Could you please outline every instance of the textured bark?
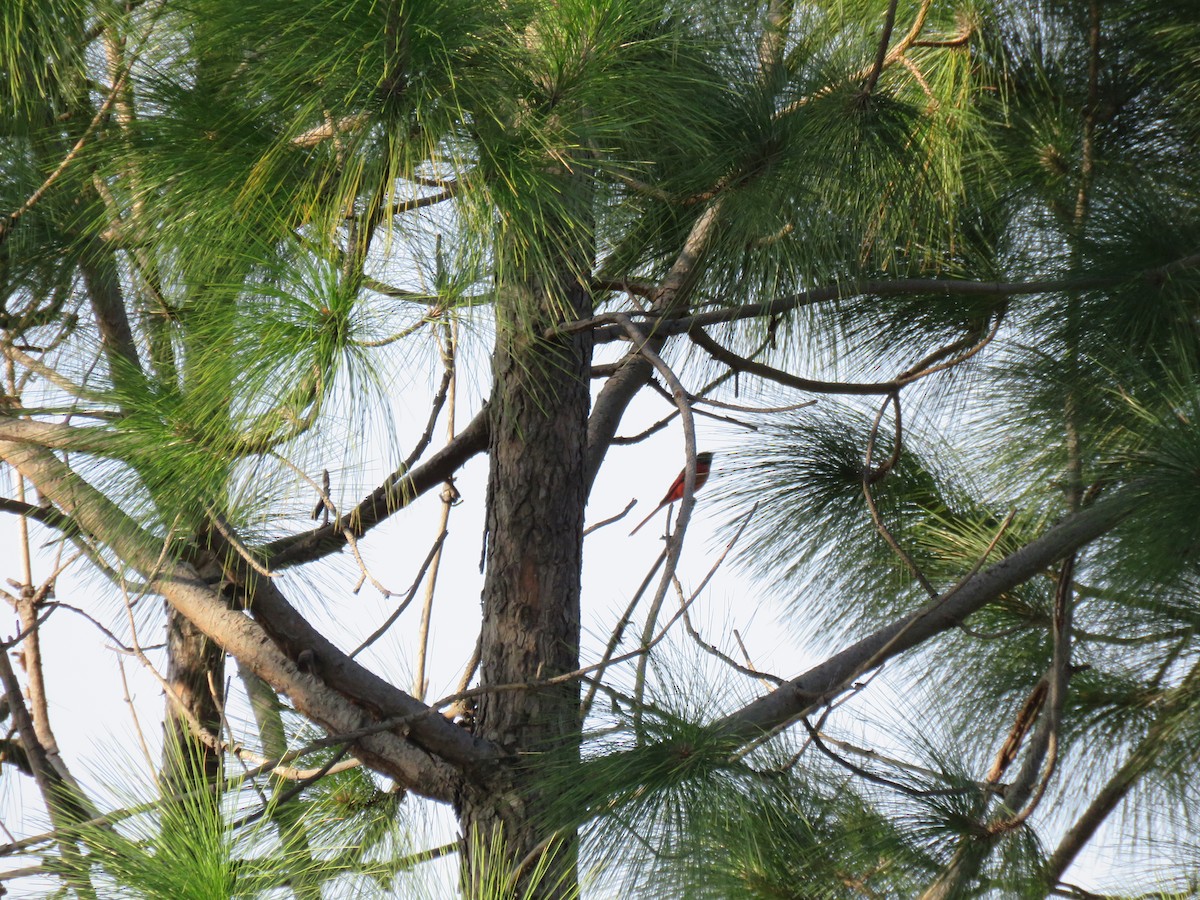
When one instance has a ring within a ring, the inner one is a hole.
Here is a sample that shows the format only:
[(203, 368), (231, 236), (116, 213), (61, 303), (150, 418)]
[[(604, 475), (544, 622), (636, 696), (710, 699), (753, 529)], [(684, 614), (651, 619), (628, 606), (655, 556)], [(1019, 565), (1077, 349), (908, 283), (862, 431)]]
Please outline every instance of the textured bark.
[[(578, 668), (583, 523), (587, 492), (587, 447), (591, 338), (583, 334), (548, 340), (541, 337), (546, 327), (590, 313), (591, 299), (581, 276), (589, 260), (563, 258), (556, 278), (529, 276), (512, 290), (499, 318), (494, 356), (486, 556), (481, 647), (481, 686), (537, 681)], [(477, 733), (511, 754), (502, 778), (484, 791), (469, 788), (459, 801), (468, 854), (473, 842), (503, 843), (503, 853), (513, 863), (536, 861), (554, 827), (547, 814), (549, 804), (538, 783), (548, 766), (569, 765), (578, 758), (580, 731), (578, 683), (540, 690), (502, 691), (482, 695), (477, 714)], [(533, 896), (555, 898), (572, 889), (577, 849), (574, 835), (567, 833), (552, 848), (551, 874)], [(474, 878), (476, 860), (468, 858), (464, 877)]]
[[(163, 774), (168, 784), (177, 781), (182, 788), (194, 783), (198, 775), (209, 781), (219, 774), (222, 756), (213, 748), (198, 740), (180, 706), (209, 734), (222, 735), (221, 711), (218, 699), (224, 694), (225, 662), (224, 650), (177, 610), (166, 604), (168, 665), (165, 679), (174, 697), (168, 697), (164, 723), (166, 741), (163, 759)], [(194, 763), (197, 769), (194, 774), (190, 770)], [(177, 752), (187, 747), (187, 752)]]
[(122, 294), (119, 274), (113, 259), (94, 243), (81, 263), (81, 269), (114, 384), (119, 386), (134, 373), (140, 373), (141, 366)]
[[(290, 659), (303, 662), (303, 667), (321, 679), (321, 683), (381, 718), (408, 718), (403, 732), (414, 745), (481, 781), (493, 767), (491, 761), (497, 754), (495, 749), (366, 668), (337, 647), (293, 607), (271, 579), (256, 578), (243, 587), (253, 615), (273, 644)], [(421, 790), (420, 784), (405, 784)]]

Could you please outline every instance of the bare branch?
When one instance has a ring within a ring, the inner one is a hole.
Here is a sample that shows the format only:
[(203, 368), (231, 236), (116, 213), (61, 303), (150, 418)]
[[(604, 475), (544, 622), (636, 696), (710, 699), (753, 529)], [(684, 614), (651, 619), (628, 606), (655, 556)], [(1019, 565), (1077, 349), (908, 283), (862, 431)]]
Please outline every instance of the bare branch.
[[(890, 297), (926, 295), (952, 297), (1000, 297), (1075, 292), (1116, 286), (1138, 280), (1152, 286), (1160, 285), (1175, 272), (1200, 266), (1200, 251), (1160, 266), (1121, 275), (1099, 275), (1011, 282), (922, 278), (858, 280), (814, 288), (767, 302), (726, 307), (684, 316), (665, 314), (659, 311), (631, 312), (632, 317), (645, 317), (650, 337), (663, 338), (716, 324), (780, 315), (807, 306), (860, 296)], [(546, 336), (569, 334), (592, 329), (596, 344), (628, 339), (625, 333), (617, 324), (614, 313), (603, 313), (596, 316), (562, 324), (548, 330)]]
[(487, 449), (490, 429), (490, 415), (486, 406), (458, 436), (422, 465), (410, 471), (403, 466), (395, 472), (352, 510), (340, 519), (309, 531), (270, 542), (263, 549), (268, 568), (274, 571), (319, 559), (338, 551), (347, 545), (346, 530), (359, 537), (453, 474), (468, 460)]
[(356, 657), (365, 649), (381, 637), (389, 629), (412, 602), (429, 567), (440, 552), (443, 543), (448, 533), (444, 529), (437, 536), (425, 559), (422, 563), (412, 585), (402, 601), (380, 626), (366, 638), (349, 654), (350, 658)]
[[(452, 478), (447, 478), (441, 493), (441, 514), (438, 529), (437, 548), (431, 558), (426, 590), (418, 632), (418, 650), (414, 676), (413, 695), (419, 700), (424, 700), (428, 682), (425, 676), (430, 625), (444, 541), (448, 533), (449, 519), (453, 508), (462, 500)], [(448, 443), (454, 439), (456, 423), (458, 325), (456, 322), (444, 324), (439, 347), (445, 372), (443, 380), (448, 404), (446, 435)], [(438, 265), (440, 275), (442, 264), (439, 244)]]
[(886, 12), (882, 34), (880, 38), (875, 61), (869, 72), (863, 85), (863, 94), (868, 96), (872, 93), (888, 59), (888, 49), (894, 25), (897, 5), (897, 0), (891, 0)]
[(620, 513), (586, 527), (583, 533), (585, 537), (600, 528), (618, 521), (624, 518), (636, 504), (636, 499), (632, 499)]

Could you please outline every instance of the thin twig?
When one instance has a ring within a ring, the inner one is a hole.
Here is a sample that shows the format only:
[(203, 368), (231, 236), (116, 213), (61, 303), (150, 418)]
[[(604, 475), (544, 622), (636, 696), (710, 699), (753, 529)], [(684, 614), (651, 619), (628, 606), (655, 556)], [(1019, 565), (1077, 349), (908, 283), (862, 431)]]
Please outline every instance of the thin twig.
[(615, 515), (586, 527), (583, 533), (584, 537), (601, 528), (621, 520), (630, 512), (637, 502), (636, 498), (631, 500), (623, 510)]
[[(898, 463), (902, 445), (902, 429), (898, 393), (892, 393), (882, 404), (873, 424), (867, 445), (862, 480), (862, 489), (874, 526), (883, 539), (903, 563), (912, 576), (931, 598), (938, 600), (939, 594), (908, 552), (904, 549), (883, 520), (873, 495), (872, 485), (883, 477)], [(878, 470), (872, 471), (872, 456), (883, 414), (890, 402), (895, 408), (895, 435), (892, 455)]]
[(211, 506), (206, 509), (209, 519), (220, 534), (253, 571), (268, 578), (276, 577), (277, 573), (272, 572), (255, 558), (251, 551), (245, 547), (242, 543), (226, 525), (219, 514)]
[(810, 400), (778, 407), (753, 407), (725, 402), (709, 398), (697, 397), (691, 397), (693, 403), (709, 405), (725, 409), (755, 414), (771, 414), (795, 411), (804, 408), (817, 404), (818, 400)]
[(664, 547), (634, 594), (610, 636), (606, 649), (595, 669), (595, 679), (589, 686), (588, 691), (580, 706), (580, 720), (584, 721), (589, 713), (593, 703), (597, 689), (605, 671), (612, 663), (613, 654), (623, 638), (624, 631), (632, 621), (633, 614), (650, 583), (665, 559), (667, 551)]
[[(438, 530), (439, 546), (430, 563), (425, 595), (418, 632), (418, 651), (413, 684), (413, 695), (419, 700), (424, 701), (427, 687), (425, 675), (432, 610), (442, 555), (441, 547), (448, 532), (448, 524), (452, 509), (462, 500), (452, 478), (448, 478), (440, 495), (442, 506)], [(458, 322), (454, 320), (448, 323), (444, 323), (439, 348), (444, 369), (443, 384), (446, 389), (447, 420), (446, 435), (447, 443), (456, 437), (456, 422)], [(439, 238), (436, 253), (437, 263), (438, 287), (444, 280), (443, 263)]]
[[(357, 594), (366, 580), (387, 599), (395, 594), (374, 578), (367, 567), (358, 547), (357, 540), (348, 527), (344, 527), (342, 531), (360, 572), (360, 578), (352, 592)], [(318, 483), (301, 468), (281, 454), (271, 451), (270, 455), (289, 468), (312, 486), (326, 509), (335, 522), (342, 522), (343, 519), (324, 485)]]
[(422, 564), (412, 585), (406, 594), (404, 599), (380, 626), (365, 639), (349, 654), (349, 658), (354, 658), (378, 639), (391, 627), (412, 601), (420, 587), (426, 571), (439, 551), (446, 536), (444, 531), (435, 541)]
[(78, 155), (95, 130), (106, 116), (114, 104), (128, 77), (129, 71), (127, 67), (114, 84), (81, 136), (55, 169), (18, 209), (0, 220), (0, 246), (4, 243), (19, 219), (36, 205)]
[(738, 629), (734, 628), (732, 632), (734, 639), (742, 653), (747, 668), (758, 676), (766, 685), (770, 685), (774, 680), (783, 685), (786, 680), (765, 672), (754, 665), (746, 646)]
[(235, 820), (228, 826), (230, 830), (236, 830), (258, 821), (264, 816), (275, 806), (281, 806), (297, 797), (306, 789), (327, 775), (342, 759), (348, 753), (349, 745), (343, 745), (311, 776), (301, 780), (279, 795), (268, 800), (264, 797), (262, 804), (259, 809), (245, 815)]
[[(696, 479), (696, 445), (694, 417), (687, 399), (687, 393), (671, 369), (648, 344), (646, 338), (627, 316), (617, 312), (615, 319), (627, 332), (639, 351), (662, 376), (669, 385), (680, 413), (683, 428), (686, 460), (683, 493), (674, 533), (669, 536), (663, 576), (652, 600), (643, 635), (643, 646), (647, 641), (677, 567), (693, 505)], [(644, 690), (647, 655), (639, 659), (635, 693), (640, 703)]]
[(147, 771), (155, 771), (155, 765), (143, 730), (141, 726), (136, 706), (133, 701), (129, 686), (127, 675), (122, 654), (117, 654), (116, 659), (122, 684), (124, 700), (129, 710), (139, 747), (147, 766)]

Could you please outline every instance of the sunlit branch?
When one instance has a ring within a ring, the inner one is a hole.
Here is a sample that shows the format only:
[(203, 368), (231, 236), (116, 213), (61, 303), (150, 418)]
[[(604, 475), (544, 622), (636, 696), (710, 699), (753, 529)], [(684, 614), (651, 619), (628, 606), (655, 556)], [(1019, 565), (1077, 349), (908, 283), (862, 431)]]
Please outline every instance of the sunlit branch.
[[(426, 670), (430, 624), (445, 537), (448, 533), (449, 520), (453, 508), (462, 500), (452, 477), (447, 479), (440, 494), (441, 506), (437, 546), (430, 560), (427, 584), (418, 631), (418, 650), (413, 682), (413, 695), (419, 700), (424, 701), (427, 687)], [(447, 404), (446, 442), (454, 441), (456, 430), (458, 323), (454, 320), (444, 323), (438, 344), (444, 370), (442, 394)], [(439, 238), (437, 253), (438, 276), (444, 271)]]
[[(482, 633), (477, 639), (471, 656), (464, 667), (463, 672), (457, 684), (456, 693), (461, 693), (467, 691), (478, 670), (482, 655)], [(443, 707), (443, 714), (452, 719), (469, 712), (469, 704), (456, 702)]]
[(256, 573), (264, 577), (271, 578), (276, 577), (276, 573), (269, 570), (258, 561), (250, 550), (243, 545), (220, 515), (210, 506), (206, 511), (209, 521), (241, 559)]
[[(101, 17), (99, 21), (89, 27), (82, 37), (82, 43), (86, 45), (97, 39), (109, 29), (113, 22), (106, 17)], [(126, 14), (132, 13), (152, 0), (123, 0), (122, 9)]]
[[(298, 797), (303, 791), (327, 775), (335, 771), (343, 771), (338, 768), (349, 749), (346, 745), (337, 749), (313, 774), (303, 778), (276, 797), (269, 801), (265, 799), (258, 809), (242, 816), (230, 823), (229, 828), (234, 831), (257, 821), (269, 813), (275, 804), (283, 805)], [(346, 768), (353, 768), (360, 764), (357, 760), (348, 760)]]
[(0, 343), (0, 351), (9, 359), (48, 381), (65, 392), (78, 399), (95, 401), (98, 397), (94, 393), (64, 377), (54, 369), (15, 346), (10, 342)]
[(337, 140), (339, 135), (358, 130), (370, 123), (370, 116), (365, 113), (358, 113), (335, 120), (327, 117), (322, 124), (309, 129), (292, 139), (291, 143), (295, 146), (303, 148), (313, 147), (327, 140)]

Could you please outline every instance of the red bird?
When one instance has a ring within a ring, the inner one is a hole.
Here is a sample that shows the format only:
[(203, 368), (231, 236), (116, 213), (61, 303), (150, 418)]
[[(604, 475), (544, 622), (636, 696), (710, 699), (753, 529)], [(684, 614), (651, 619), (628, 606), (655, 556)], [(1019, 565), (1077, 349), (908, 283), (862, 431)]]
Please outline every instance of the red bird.
[[(678, 500), (683, 496), (686, 468), (678, 475), (657, 507), (630, 532), (631, 536), (650, 520), (654, 515), (664, 507)], [(694, 488), (697, 492), (706, 482), (710, 473), (711, 463), (714, 453), (706, 451), (696, 454), (696, 472)]]

